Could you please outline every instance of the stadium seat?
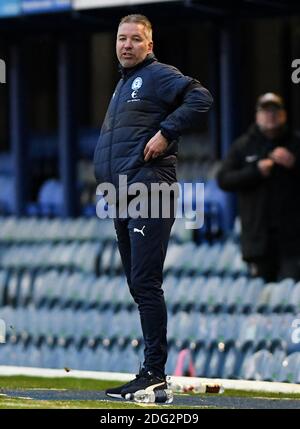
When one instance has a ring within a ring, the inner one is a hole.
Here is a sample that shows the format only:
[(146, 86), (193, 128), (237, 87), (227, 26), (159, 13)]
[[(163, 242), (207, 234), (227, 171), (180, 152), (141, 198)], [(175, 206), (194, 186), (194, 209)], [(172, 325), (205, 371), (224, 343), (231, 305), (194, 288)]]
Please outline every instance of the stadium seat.
[(234, 379), (238, 378), (238, 369), (240, 365), (241, 357), (241, 350), (235, 347), (231, 347), (226, 353), (225, 356), (223, 366), (221, 370), (221, 377), (227, 379)]
[(300, 383), (300, 352), (296, 352), (289, 355), (282, 361), (281, 368), (278, 381), (285, 382), (296, 383)]
[(6, 304), (16, 307), (18, 301), (19, 295), (19, 276), (18, 272), (12, 272), (9, 278), (7, 288), (6, 300)]
[(177, 293), (178, 289), (177, 287), (178, 281), (178, 277), (173, 274), (170, 273), (165, 276), (163, 286), (166, 302), (169, 308), (171, 308), (176, 304), (178, 303), (177, 298)]
[(223, 351), (219, 350), (216, 346), (212, 346), (210, 352), (210, 357), (205, 375), (206, 377), (211, 378), (217, 378), (220, 376), (222, 364), (223, 364), (224, 358), (225, 355)]
[(178, 355), (178, 350), (174, 347), (170, 347), (169, 351), (168, 352), (168, 357), (165, 370), (166, 374), (170, 375), (174, 374), (177, 359)]
[(287, 301), (286, 310), (295, 313), (300, 312), (300, 282), (297, 282), (293, 289), (289, 295), (286, 295), (285, 299), (287, 299)]
[(6, 176), (11, 176), (13, 173), (14, 168), (13, 167), (13, 161), (12, 154), (8, 152), (1, 152), (0, 155), (0, 167), (1, 175)]
[(191, 298), (190, 294), (192, 281), (192, 277), (188, 276), (184, 276), (178, 280), (176, 287), (173, 292), (173, 305), (174, 305), (173, 309), (174, 311), (183, 310), (183, 311), (188, 309), (189, 305), (190, 303), (191, 305)]
[(262, 290), (265, 288), (264, 283), (262, 279), (260, 278), (249, 279), (247, 287), (244, 289), (241, 302), (241, 307), (243, 312), (248, 313), (252, 313), (256, 311), (256, 308), (258, 300)]
[(42, 362), (41, 349), (34, 346), (35, 345), (29, 344), (24, 355), (25, 361), (23, 361), (23, 365), (25, 366), (39, 368), (42, 366)]
[(267, 368), (267, 371), (265, 375), (265, 381), (278, 381), (279, 379), (279, 375), (281, 370), (282, 364), (284, 361), (286, 357), (286, 352), (280, 349), (276, 349), (272, 354), (273, 356), (273, 360), (269, 368)]
[(249, 380), (261, 380), (270, 379), (270, 368), (272, 368), (273, 356), (269, 351), (265, 350), (261, 350), (249, 356), (244, 360), (240, 375), (242, 379)]
[(212, 276), (208, 278), (202, 293), (201, 302), (205, 309), (205, 311), (209, 312), (216, 311), (222, 304), (224, 299), (223, 296), (224, 290), (222, 287), (222, 278), (218, 276)]
[(4, 270), (0, 270), (0, 308), (5, 304), (5, 300), (6, 290), (8, 278), (8, 271), (3, 269)]
[(20, 306), (25, 306), (29, 303), (32, 298), (32, 275), (30, 271), (25, 271), (20, 275), (19, 290), (18, 302), (17, 305)]
[(5, 214), (3, 215), (11, 214), (15, 212), (15, 191), (14, 180), (13, 176), (8, 176), (0, 175), (0, 213)]
[(248, 280), (246, 276), (242, 276), (235, 279), (231, 278), (231, 282), (228, 288), (224, 297), (224, 307), (228, 312), (233, 313), (241, 312), (243, 307), (242, 302), (243, 304), (243, 299), (245, 295), (246, 289), (248, 287)]
[(183, 218), (176, 218), (172, 228), (171, 235), (171, 239), (176, 240), (176, 241), (181, 243), (188, 242), (192, 241), (192, 237), (193, 231), (194, 230), (185, 228), (185, 224), (186, 220)]
[(294, 285), (294, 281), (290, 279), (286, 279), (281, 282), (277, 283), (269, 283), (262, 289), (257, 301), (256, 307), (257, 311), (262, 312), (268, 312), (284, 310), (287, 305), (287, 298), (290, 294), (292, 290)]
[(207, 370), (210, 360), (210, 354), (211, 354), (208, 349), (204, 348), (200, 348), (200, 349), (196, 354), (194, 358), (194, 363), (196, 374), (197, 377), (201, 377), (206, 376), (206, 375), (208, 371)]

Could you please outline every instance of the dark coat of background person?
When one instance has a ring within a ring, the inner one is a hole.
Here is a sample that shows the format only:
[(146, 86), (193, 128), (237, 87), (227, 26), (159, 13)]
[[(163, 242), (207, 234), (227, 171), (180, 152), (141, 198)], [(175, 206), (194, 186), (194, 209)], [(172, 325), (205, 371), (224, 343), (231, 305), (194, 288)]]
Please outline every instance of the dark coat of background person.
[[(300, 139), (286, 128), (278, 137), (272, 140), (267, 139), (260, 131), (257, 126), (253, 124), (248, 132), (236, 140), (232, 145), (227, 158), (223, 161), (222, 166), (218, 174), (218, 183), (223, 190), (237, 192), (242, 229), (241, 241), (243, 258), (249, 263), (265, 255), (269, 237), (273, 230), (277, 231), (280, 250), (286, 256), (295, 256), (300, 254)], [(267, 157), (269, 153), (277, 146), (282, 146), (290, 150), (296, 157), (296, 162), (293, 168), (289, 170), (279, 165), (275, 165), (269, 177), (263, 177), (257, 166), (258, 161)]]

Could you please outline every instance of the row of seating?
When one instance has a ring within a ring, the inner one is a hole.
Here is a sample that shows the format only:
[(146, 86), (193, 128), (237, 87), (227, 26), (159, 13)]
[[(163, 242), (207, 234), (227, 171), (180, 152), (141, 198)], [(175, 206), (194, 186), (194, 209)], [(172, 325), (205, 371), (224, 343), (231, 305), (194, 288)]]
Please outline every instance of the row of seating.
[(31, 245), (25, 244), (14, 245), (8, 246), (4, 249), (0, 250), (0, 267), (7, 269), (22, 270), (26, 269), (30, 270), (51, 268), (53, 267), (57, 269), (66, 268), (81, 270), (87, 272), (97, 272), (96, 263), (99, 259), (102, 247), (102, 243), (94, 242), (85, 242), (81, 243), (73, 242), (68, 244), (58, 243), (60, 244), (35, 244)]
[[(85, 345), (79, 347), (75, 344), (70, 344), (66, 346), (59, 344), (50, 345), (45, 342), (38, 345), (30, 343), (17, 343), (9, 342), (0, 346), (0, 365), (8, 365), (64, 369), (68, 372), (75, 370), (126, 372), (135, 373), (143, 360), (143, 352), (142, 347), (136, 347), (135, 343), (128, 343), (124, 345), (115, 344), (109, 347), (100, 343), (96, 348)], [(264, 349), (256, 351), (250, 347), (244, 350), (233, 347), (226, 351), (220, 351), (217, 347), (202, 348), (192, 353), (192, 361), (196, 376), (215, 378), (239, 378), (249, 380), (262, 380), (300, 383), (300, 352), (295, 352), (288, 355), (279, 348), (272, 353)], [(178, 359), (178, 350), (172, 345), (169, 350), (166, 372), (169, 376), (174, 373)]]
[(203, 375), (210, 378), (217, 378), (272, 381), (300, 383), (300, 352), (294, 352), (287, 355), (284, 351), (279, 348), (271, 352), (264, 349), (256, 351), (250, 347), (245, 350), (237, 349), (233, 347), (226, 353), (222, 353), (215, 348), (209, 352), (204, 349), (200, 349), (194, 360), (196, 374), (200, 376)]
[(137, 372), (142, 358), (135, 349), (130, 346), (121, 350), (116, 346), (113, 351), (103, 347), (99, 347), (96, 349), (85, 347), (79, 350), (73, 344), (66, 348), (60, 346), (54, 347), (50, 347), (46, 344), (42, 344), (40, 348), (33, 345), (26, 346), (22, 344), (13, 345), (8, 344), (0, 347), (0, 365), (7, 365), (7, 361), (11, 365), (22, 366), (52, 368), (77, 370), (107, 371), (126, 372)]
[[(122, 343), (134, 340), (141, 342), (142, 335), (137, 311), (130, 312), (124, 309), (115, 312), (111, 308), (100, 311), (93, 309), (88, 310), (58, 309), (37, 309), (33, 306), (15, 309), (8, 306), (0, 308), (0, 318), (6, 322), (8, 337), (13, 336), (17, 342), (25, 342), (29, 341), (37, 344), (44, 340), (52, 344), (57, 341), (71, 342), (78, 344), (91, 341), (95, 342)], [(248, 315), (216, 314), (203, 314), (196, 312), (189, 312), (180, 311), (174, 314), (169, 314), (168, 340), (179, 348), (186, 346), (194, 348), (203, 345), (208, 347), (214, 344), (218, 345), (220, 350), (227, 349), (231, 344), (240, 349), (249, 344), (255, 348), (265, 348), (271, 351), (279, 345), (283, 349), (289, 352), (300, 350), (300, 315), (284, 314), (263, 315), (258, 313)]]
[[(82, 217), (75, 219), (70, 219), (52, 218), (54, 219), (33, 217), (25, 218), (18, 218), (11, 216), (9, 217), (0, 217), (0, 243), (36, 243), (54, 241), (52, 242), (69, 241), (103, 241), (115, 239), (115, 231), (112, 219), (100, 219), (95, 216), (89, 219)], [(192, 230), (184, 228), (185, 219), (177, 218), (172, 229), (172, 238), (183, 242), (192, 240)]]
[(199, 274), (203, 273), (206, 274), (210, 273), (223, 274), (247, 274), (248, 270), (246, 265), (242, 260), (239, 247), (237, 244), (230, 240), (229, 240), (224, 243), (219, 242), (211, 245), (204, 243), (198, 246), (195, 243), (189, 242), (183, 244), (173, 243), (170, 244), (168, 250), (165, 263), (165, 270), (172, 270), (178, 273), (183, 272)]
[(284, 352), (280, 351), (277, 353), (273, 354), (266, 350), (261, 350), (247, 357), (244, 361), (241, 368), (240, 377), (247, 380), (263, 380), (296, 383), (300, 383), (300, 352), (294, 352), (287, 356), (284, 355)]
[(83, 218), (71, 219), (64, 219), (56, 218), (52, 219), (34, 218), (0, 217), (0, 243), (30, 243), (53, 242), (74, 241), (78, 242), (83, 241), (101, 241), (112, 240), (116, 237), (112, 220), (108, 219), (99, 219), (95, 217), (90, 219)]
[[(180, 276), (170, 273), (165, 276), (164, 285), (165, 297), (168, 308), (173, 313), (181, 310), (208, 313), (251, 313), (255, 312), (266, 313), (290, 313), (295, 314), (300, 312), (300, 282), (296, 283), (291, 279), (286, 279), (278, 283), (265, 284), (261, 278), (253, 279), (243, 276), (236, 277), (228, 276)], [(115, 310), (119, 308), (128, 309), (132, 308), (133, 301), (130, 295), (126, 279), (123, 275), (102, 275), (98, 277), (91, 272), (62, 270), (41, 270), (35, 271), (25, 270), (21, 272), (6, 270), (0, 270), (0, 305), (25, 306), (31, 303), (38, 307), (54, 307), (79, 309), (98, 308), (98, 309), (109, 308)], [(102, 254), (102, 267), (109, 266), (109, 257), (105, 260)], [(91, 254), (91, 259), (87, 261), (85, 268), (91, 268), (94, 261)]]
[[(59, 269), (67, 268), (99, 273), (107, 273), (114, 275), (122, 270), (121, 259), (115, 239), (104, 242), (100, 240), (86, 241), (28, 243), (0, 244), (0, 268), (8, 268), (17, 270), (55, 268)], [(206, 275), (210, 274), (235, 276), (242, 275), (248, 275), (248, 270), (240, 255), (238, 246), (231, 241), (210, 245), (204, 243), (198, 246), (192, 242), (181, 244), (172, 241), (169, 245), (164, 268), (165, 272), (171, 272), (177, 275)]]

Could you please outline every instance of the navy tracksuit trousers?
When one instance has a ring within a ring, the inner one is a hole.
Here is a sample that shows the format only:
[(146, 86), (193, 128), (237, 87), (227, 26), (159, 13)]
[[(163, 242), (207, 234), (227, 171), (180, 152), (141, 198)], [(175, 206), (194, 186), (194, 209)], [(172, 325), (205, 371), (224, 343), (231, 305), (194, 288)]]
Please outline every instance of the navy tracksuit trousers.
[(114, 220), (120, 254), (130, 290), (131, 294), (138, 306), (145, 345), (143, 366), (147, 371), (151, 371), (157, 376), (164, 376), (165, 366), (167, 358), (167, 313), (162, 286), (163, 278), (163, 266), (166, 254), (171, 229), (174, 222), (174, 217), (169, 218), (136, 218), (116, 219)]

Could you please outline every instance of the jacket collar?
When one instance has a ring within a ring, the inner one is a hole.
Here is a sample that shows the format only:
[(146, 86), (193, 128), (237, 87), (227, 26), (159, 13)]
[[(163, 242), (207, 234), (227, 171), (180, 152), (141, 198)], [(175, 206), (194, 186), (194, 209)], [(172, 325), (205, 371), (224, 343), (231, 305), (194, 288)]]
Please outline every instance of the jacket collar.
[(131, 68), (124, 68), (120, 63), (119, 66), (119, 70), (121, 73), (123, 79), (127, 79), (132, 75), (138, 70), (148, 65), (157, 60), (154, 54), (150, 52), (142, 62)]
[(276, 146), (277, 145), (284, 142), (286, 140), (290, 137), (290, 130), (289, 130), (287, 125), (284, 125), (281, 129), (276, 137), (272, 139), (268, 139), (260, 130), (258, 126), (255, 123), (249, 127), (249, 134), (258, 138), (263, 142), (263, 141), (271, 143)]

